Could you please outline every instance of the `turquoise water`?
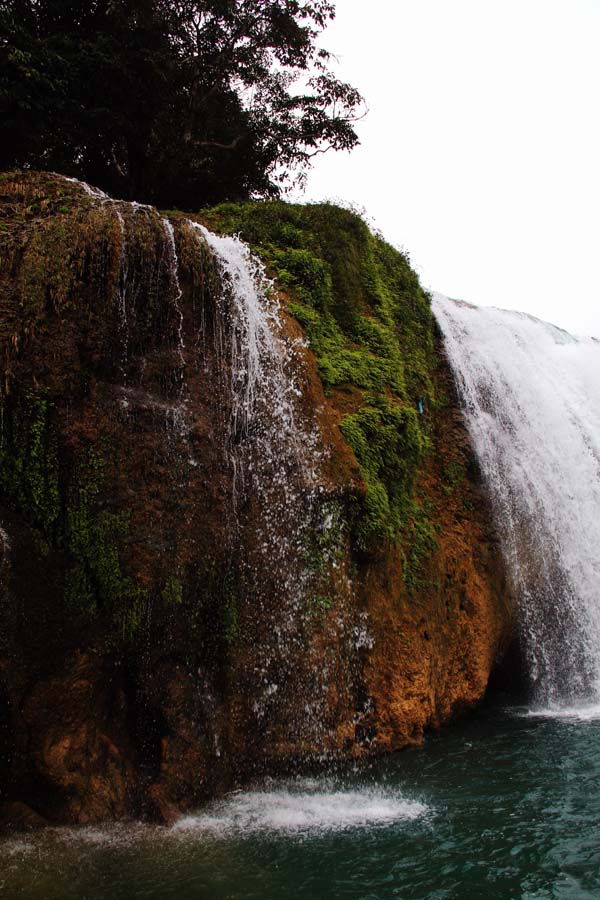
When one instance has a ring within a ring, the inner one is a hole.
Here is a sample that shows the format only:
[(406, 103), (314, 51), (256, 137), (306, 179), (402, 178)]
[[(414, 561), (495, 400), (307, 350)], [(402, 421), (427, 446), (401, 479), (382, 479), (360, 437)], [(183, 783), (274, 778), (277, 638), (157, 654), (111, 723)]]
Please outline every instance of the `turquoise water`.
[(320, 900), (343, 897), (349, 900), (446, 900), (509, 898), (580, 900), (600, 897), (600, 722), (594, 711), (579, 716), (528, 716), (525, 712), (489, 710), (430, 739), (422, 750), (401, 753), (345, 775), (266, 783), (231, 796), (170, 830), (139, 826), (56, 831), (35, 837), (25, 836), (0, 843), (0, 897), (39, 900), (86, 900), (144, 898), (163, 900)]

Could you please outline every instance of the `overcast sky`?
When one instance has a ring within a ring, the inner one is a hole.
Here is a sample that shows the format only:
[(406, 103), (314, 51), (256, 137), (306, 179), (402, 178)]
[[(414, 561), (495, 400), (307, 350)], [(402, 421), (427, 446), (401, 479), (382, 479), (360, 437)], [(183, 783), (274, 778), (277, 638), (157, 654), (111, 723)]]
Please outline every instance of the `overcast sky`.
[(337, 199), (360, 206), (390, 242), (407, 250), (424, 286), (478, 304), (524, 310), (577, 333), (600, 334), (600, 0), (337, 0), (337, 17), (320, 42), (339, 57), (336, 73), (359, 88), (368, 101), (369, 114), (358, 126), (362, 145), (350, 154), (330, 153), (317, 159), (304, 199)]

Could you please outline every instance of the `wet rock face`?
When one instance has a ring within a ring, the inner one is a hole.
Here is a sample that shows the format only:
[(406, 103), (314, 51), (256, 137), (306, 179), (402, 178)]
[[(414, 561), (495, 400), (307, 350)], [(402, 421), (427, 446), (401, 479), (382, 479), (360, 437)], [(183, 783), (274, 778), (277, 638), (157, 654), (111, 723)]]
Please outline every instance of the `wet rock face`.
[[(436, 521), (436, 538), (416, 580), (406, 583), (411, 545), (384, 543), (375, 553), (355, 544), (352, 522), (366, 490), (357, 461), (338, 428), (351, 400), (341, 392), (325, 393), (298, 323), (273, 305), (265, 320), (246, 322), (247, 310), (233, 309), (233, 282), (217, 252), (189, 222), (164, 219), (148, 208), (115, 203), (58, 176), (1, 176), (0, 363), (3, 384), (0, 453), (0, 616), (0, 796), (5, 821), (89, 822), (143, 814), (165, 822), (255, 772), (278, 769), (324, 753), (357, 756), (407, 745), (483, 696), (491, 669), (510, 633), (510, 617), (497, 548), (446, 363), (439, 351), (434, 378), (446, 402), (425, 411), (432, 447), (420, 469), (415, 489)], [(248, 339), (251, 329), (264, 363), (250, 398)], [(266, 320), (277, 339), (271, 348), (264, 328)], [(252, 414), (240, 418), (240, 396)]]
[(511, 639), (511, 603), (498, 540), (463, 420), (451, 375), (440, 346), (435, 380), (446, 401), (431, 423), (434, 450), (421, 470), (418, 488), (425, 502), (434, 507), (438, 549), (429, 558), (421, 587), (407, 595), (397, 554), (391, 553), (370, 568), (365, 578), (374, 642), (364, 671), (374, 706), (372, 733), (374, 745), (387, 750), (421, 742), (426, 728), (436, 727), (479, 703), (485, 692), (491, 672), (503, 657)]
[(31, 801), (47, 811), (49, 816), (63, 822), (90, 822), (124, 816), (128, 812), (135, 789), (134, 757), (127, 729), (127, 699), (118, 672), (111, 669), (107, 662), (77, 653), (74, 658), (67, 660), (63, 672), (47, 679), (38, 681), (24, 699), (22, 715), (28, 731), (28, 749), (36, 776), (47, 789), (47, 796), (32, 797)]
[[(220, 351), (211, 296), (214, 267), (209, 253), (182, 228), (177, 261), (166, 223), (153, 211), (107, 203), (60, 179), (32, 176), (3, 182), (6, 230), (2, 237), (3, 316), (0, 334), (4, 377), (2, 459), (2, 522), (6, 525), (2, 571), (2, 615), (5, 626), (0, 637), (0, 722), (4, 739), (3, 791), (7, 797), (26, 798), (53, 821), (95, 821), (143, 810), (149, 790), (179, 754), (179, 767), (189, 771), (171, 780), (176, 798), (207, 755), (202, 709), (189, 709), (184, 752), (172, 750), (178, 733), (171, 708), (174, 694), (197, 676), (199, 659), (210, 672), (221, 702), (226, 689), (225, 585), (234, 582), (237, 550), (231, 528), (232, 466), (223, 451), (229, 400), (225, 357)], [(167, 658), (173, 686), (152, 687)], [(200, 776), (188, 800), (207, 795)]]

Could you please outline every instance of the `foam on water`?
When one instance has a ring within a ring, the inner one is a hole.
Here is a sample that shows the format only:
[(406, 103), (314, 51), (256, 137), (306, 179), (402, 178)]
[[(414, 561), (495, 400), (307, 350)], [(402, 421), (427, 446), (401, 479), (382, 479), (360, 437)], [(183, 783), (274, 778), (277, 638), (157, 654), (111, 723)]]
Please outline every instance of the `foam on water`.
[(549, 709), (578, 707), (581, 698), (594, 705), (600, 697), (600, 345), (591, 339), (577, 339), (564, 331), (525, 314), (496, 309), (482, 309), (435, 294), (433, 306), (465, 410), (466, 420), (491, 497), (514, 595), (518, 601), (521, 632), (536, 704)]
[(422, 802), (405, 798), (398, 789), (370, 787), (338, 788), (324, 779), (301, 778), (291, 782), (276, 783), (254, 789), (237, 792), (209, 805), (201, 813), (186, 816), (168, 828), (136, 822), (117, 823), (105, 826), (53, 827), (26, 838), (19, 836), (0, 840), (0, 859), (22, 861), (32, 858), (51, 862), (57, 853), (71, 850), (85, 854), (99, 850), (140, 849), (174, 843), (203, 841), (209, 839), (216, 842), (243, 839), (261, 834), (304, 837), (391, 826), (420, 819), (427, 815), (429, 808)]
[(562, 719), (580, 722), (591, 722), (600, 720), (600, 704), (586, 704), (584, 703), (580, 705), (566, 706), (550, 706), (545, 708), (533, 709), (528, 711), (526, 716), (536, 718)]
[[(510, 898), (577, 900), (600, 897), (600, 722), (580, 724), (561, 720), (528, 720), (489, 709), (430, 741), (417, 753), (389, 754), (369, 766), (369, 782), (322, 778), (261, 785), (283, 809), (294, 810), (286, 794), (296, 794), (307, 825), (278, 823), (248, 831), (216, 824), (200, 830), (132, 825), (64, 830), (0, 841), (0, 896), (5, 900), (128, 900), (142, 897), (146, 900), (326, 900), (337, 897), (346, 900), (442, 900), (506, 900)], [(206, 813), (219, 822), (231, 817), (235, 803), (243, 807), (255, 790), (212, 805)], [(261, 817), (260, 804), (252, 806), (255, 824)], [(303, 794), (308, 794), (316, 809), (304, 805)], [(418, 811), (411, 798), (427, 803)]]
[(322, 784), (304, 780), (298, 784), (271, 789), (243, 791), (213, 805), (206, 811), (198, 815), (185, 817), (172, 827), (174, 833), (225, 836), (235, 833), (246, 835), (259, 832), (274, 832), (283, 834), (336, 832), (357, 828), (383, 826), (403, 820), (412, 820), (424, 816), (428, 808), (418, 801), (408, 800), (395, 791), (378, 788), (363, 788), (348, 790), (323, 789)]

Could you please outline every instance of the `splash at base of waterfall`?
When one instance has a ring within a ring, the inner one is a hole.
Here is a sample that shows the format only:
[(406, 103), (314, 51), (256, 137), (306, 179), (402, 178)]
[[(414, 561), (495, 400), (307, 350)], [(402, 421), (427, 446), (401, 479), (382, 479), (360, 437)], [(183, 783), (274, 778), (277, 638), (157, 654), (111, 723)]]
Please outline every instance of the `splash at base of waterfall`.
[(0, 885), (3, 900), (98, 900), (143, 897), (147, 900), (326, 900), (339, 897), (349, 900), (382, 900), (447, 898), (501, 900), (512, 897), (575, 900), (600, 897), (600, 751), (600, 721), (574, 722), (564, 718), (527, 717), (493, 707), (439, 735), (433, 735), (419, 753), (392, 754), (372, 762), (370, 769), (335, 777), (270, 782), (222, 799), (171, 828), (126, 824), (47, 831), (0, 840)]
[(399, 791), (376, 787), (336, 790), (334, 785), (318, 779), (299, 779), (294, 783), (269, 785), (260, 790), (242, 791), (212, 806), (198, 815), (183, 818), (172, 829), (176, 834), (225, 836), (236, 833), (246, 836), (255, 833), (301, 834), (312, 835), (390, 825), (395, 822), (415, 819), (427, 813), (427, 806), (415, 800), (407, 800)]

